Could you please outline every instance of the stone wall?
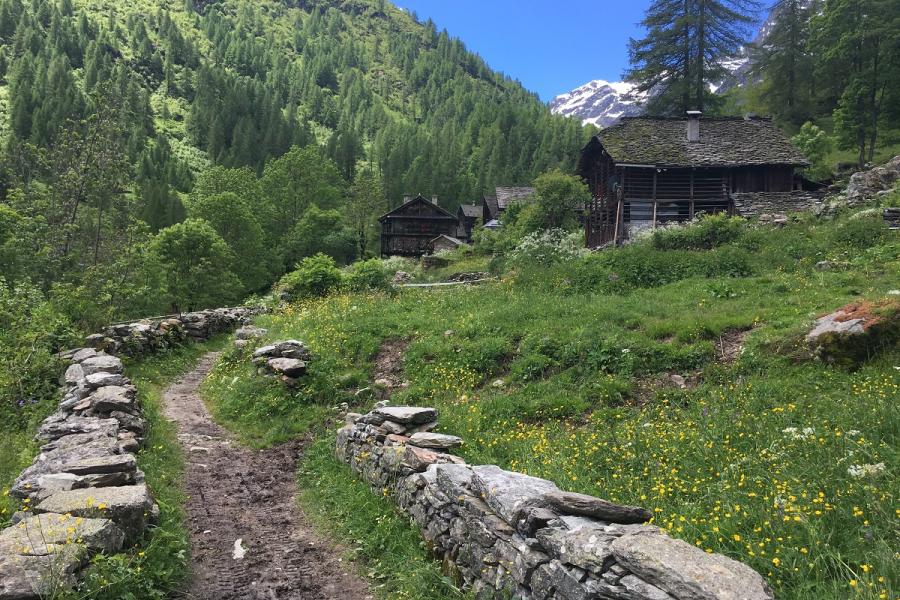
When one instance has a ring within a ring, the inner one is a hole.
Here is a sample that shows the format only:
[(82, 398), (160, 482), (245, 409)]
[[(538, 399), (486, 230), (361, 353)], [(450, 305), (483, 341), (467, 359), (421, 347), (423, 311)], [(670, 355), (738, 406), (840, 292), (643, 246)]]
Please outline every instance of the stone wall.
[(824, 197), (824, 193), (803, 191), (794, 191), (792, 192), (768, 192), (734, 193), (731, 196), (738, 214), (745, 217), (754, 217), (766, 214), (785, 214), (789, 213), (814, 210), (822, 204)]
[(43, 443), (39, 456), (21, 473), (9, 492), (27, 508), (14, 516), (12, 526), (0, 532), (0, 600), (47, 597), (73, 585), (78, 571), (98, 552), (113, 554), (137, 542), (157, 517), (159, 512), (135, 457), (142, 444), (146, 426), (134, 385), (123, 373), (123, 363), (115, 354), (141, 355), (162, 351), (179, 342), (205, 340), (213, 335), (237, 327), (258, 312), (255, 308), (210, 310), (113, 326), (88, 339), (89, 347), (67, 352), (61, 356), (70, 364), (64, 374), (58, 411), (42, 422), (37, 437)]
[(690, 544), (669, 537), (658, 528), (644, 523), (652, 516), (642, 508), (616, 505), (598, 498), (562, 491), (552, 482), (490, 466), (471, 466), (448, 451), (462, 442), (454, 436), (429, 433), (437, 424), (435, 409), (380, 405), (367, 415), (347, 414), (348, 424), (337, 433), (336, 455), (379, 492), (389, 491), (402, 511), (419, 526), (433, 553), (442, 560), (445, 571), (476, 592), (479, 598), (520, 598), (528, 600), (770, 600), (774, 596), (760, 575), (749, 567), (721, 555), (709, 554)]

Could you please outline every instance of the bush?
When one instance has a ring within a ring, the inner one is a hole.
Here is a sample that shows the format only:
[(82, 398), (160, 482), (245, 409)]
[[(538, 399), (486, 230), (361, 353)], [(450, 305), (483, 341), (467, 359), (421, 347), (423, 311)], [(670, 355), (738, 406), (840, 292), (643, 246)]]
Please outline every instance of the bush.
[(37, 288), (26, 283), (10, 286), (0, 277), (0, 339), (0, 431), (16, 431), (28, 426), (33, 419), (42, 417), (51, 408), (45, 401), (52, 400), (58, 389), (58, 377), (62, 364), (55, 356), (56, 352), (75, 343), (78, 337), (68, 319), (56, 310), (52, 303), (48, 302)]
[(685, 226), (674, 226), (657, 230), (652, 237), (652, 244), (654, 248), (662, 250), (709, 250), (738, 240), (746, 230), (746, 222), (738, 217), (729, 217), (725, 215), (709, 215), (701, 218), (699, 222)]
[(382, 260), (378, 259), (371, 259), (366, 261), (356, 262), (347, 269), (346, 276), (346, 282), (348, 287), (354, 291), (387, 290), (391, 289), (391, 282), (394, 272), (390, 271)]
[(283, 276), (276, 287), (277, 291), (288, 294), (291, 298), (321, 297), (326, 295), (340, 287), (343, 280), (342, 273), (337, 267), (333, 258), (320, 253), (302, 260), (294, 271)]
[(580, 232), (571, 233), (558, 228), (531, 233), (523, 237), (509, 255), (511, 265), (522, 267), (539, 266), (548, 266), (583, 256), (586, 251), (583, 246), (583, 236)]
[(834, 230), (830, 235), (832, 243), (859, 250), (870, 248), (875, 246), (885, 239), (890, 230), (879, 214), (874, 218), (850, 219)]

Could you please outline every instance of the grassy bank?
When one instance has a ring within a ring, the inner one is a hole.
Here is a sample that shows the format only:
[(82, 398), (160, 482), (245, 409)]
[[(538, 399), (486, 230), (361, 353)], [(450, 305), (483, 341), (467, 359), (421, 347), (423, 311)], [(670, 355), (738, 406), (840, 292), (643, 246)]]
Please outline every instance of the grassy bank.
[[(368, 377), (366, 368), (345, 370), (330, 358), (320, 355), (310, 363), (310, 373), (297, 390), (289, 391), (278, 381), (257, 376), (249, 360), (252, 347), (244, 351), (227, 349), (201, 388), (215, 419), (240, 437), (243, 442), (255, 447), (266, 447), (300, 436), (310, 435), (315, 439), (304, 453), (299, 470), (300, 500), (305, 513), (320, 530), (348, 550), (348, 558), (359, 562), (362, 574), (372, 580), (372, 588), (379, 598), (419, 600), (459, 599), (466, 597), (441, 573), (440, 565), (430, 558), (418, 532), (407, 519), (395, 511), (389, 498), (373, 494), (367, 485), (357, 480), (346, 466), (335, 459), (333, 452), (334, 403), (344, 399), (346, 386), (364, 385)], [(263, 326), (277, 323), (280, 318), (264, 316), (257, 320)]]
[(82, 584), (71, 597), (116, 600), (163, 599), (175, 592), (187, 574), (188, 536), (184, 523), (183, 506), (185, 499), (181, 484), (184, 462), (175, 426), (166, 420), (162, 412), (163, 393), (170, 383), (191, 369), (206, 352), (220, 349), (227, 340), (224, 336), (203, 344), (186, 345), (167, 354), (126, 363), (126, 373), (137, 387), (149, 428), (145, 444), (138, 456), (139, 467), (145, 472), (147, 482), (160, 509), (160, 520), (158, 526), (150, 530), (141, 542), (126, 552), (113, 556), (97, 556), (85, 573)]
[(318, 439), (306, 452), (299, 473), (301, 499), (305, 512), (320, 530), (328, 532), (337, 540), (350, 549), (350, 558), (362, 561), (363, 571), (373, 582), (372, 587), (379, 597), (394, 600), (417, 600), (462, 599), (470, 597), (457, 588), (455, 583), (441, 573), (440, 565), (428, 556), (419, 532), (406, 518), (396, 513), (391, 498), (373, 494), (367, 484), (355, 478), (349, 468), (334, 457), (334, 437), (329, 435)]
[[(353, 393), (371, 378), (372, 358), (386, 338), (411, 339), (405, 363), (410, 385), (394, 401), (438, 406), (442, 428), (468, 440), (462, 453), (470, 462), (496, 464), (554, 480), (565, 488), (651, 508), (657, 525), (701, 548), (745, 561), (765, 576), (781, 599), (895, 598), (898, 590), (896, 486), (900, 352), (895, 347), (852, 372), (801, 357), (801, 339), (814, 317), (858, 299), (887, 300), (900, 281), (900, 240), (872, 219), (847, 214), (830, 222), (804, 217), (782, 228), (740, 227), (712, 244), (695, 244), (691, 235), (609, 251), (545, 268), (520, 268), (503, 283), (475, 288), (404, 292), (398, 295), (344, 295), (296, 304), (262, 320), (270, 339), (302, 338), (315, 352), (314, 372), (300, 396), (273, 391), (257, 378), (244, 382), (239, 366), (228, 373), (239, 393), (229, 395), (232, 415), (251, 408), (265, 389), (270, 395), (262, 412), (247, 418), (262, 438), (307, 422), (310, 405), (330, 406), (341, 401), (368, 406)], [(303, 481), (311, 490), (343, 485), (340, 504), (313, 490), (309, 502), (337, 523), (355, 510), (392, 512), (336, 476), (348, 474), (322, 451), (322, 458), (310, 458)], [(351, 529), (365, 544), (380, 539), (375, 518)], [(819, 270), (815, 264), (831, 260), (833, 270)], [(673, 373), (685, 377), (684, 388), (672, 382)]]

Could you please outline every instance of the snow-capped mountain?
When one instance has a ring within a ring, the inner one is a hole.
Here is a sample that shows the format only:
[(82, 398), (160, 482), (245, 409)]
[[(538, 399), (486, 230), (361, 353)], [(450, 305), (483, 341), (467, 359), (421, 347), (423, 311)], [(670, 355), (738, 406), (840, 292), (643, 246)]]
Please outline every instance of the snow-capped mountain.
[(639, 115), (642, 111), (641, 105), (647, 95), (637, 91), (632, 83), (624, 82), (609, 82), (602, 80), (594, 80), (568, 93), (557, 96), (549, 103), (553, 113), (580, 118), (583, 123), (590, 123), (602, 128), (612, 124), (622, 117)]
[[(568, 93), (559, 95), (549, 103), (552, 113), (580, 118), (584, 124), (591, 123), (602, 128), (613, 124), (623, 117), (641, 115), (642, 105), (652, 93), (642, 93), (637, 91), (634, 84), (627, 82), (610, 82), (602, 80), (594, 80)], [(710, 84), (711, 92), (722, 94), (733, 88), (750, 83), (752, 64), (752, 59), (748, 48), (742, 48), (739, 54), (721, 63), (729, 74), (723, 81)], [(781, 4), (777, 4), (760, 28), (752, 44), (756, 46), (764, 45), (768, 36), (776, 22)], [(800, 5), (804, 10), (811, 5), (813, 0), (802, 0)]]

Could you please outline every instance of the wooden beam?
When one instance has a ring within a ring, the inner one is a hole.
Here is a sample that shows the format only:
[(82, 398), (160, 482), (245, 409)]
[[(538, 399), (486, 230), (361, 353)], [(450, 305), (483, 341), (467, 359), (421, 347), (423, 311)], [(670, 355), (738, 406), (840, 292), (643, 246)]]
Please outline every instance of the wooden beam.
[(689, 219), (693, 221), (695, 211), (694, 196), (694, 179), (695, 171), (692, 169), (690, 172), (690, 198)]

